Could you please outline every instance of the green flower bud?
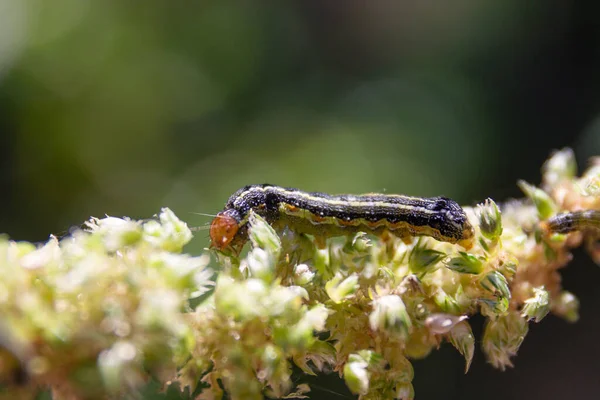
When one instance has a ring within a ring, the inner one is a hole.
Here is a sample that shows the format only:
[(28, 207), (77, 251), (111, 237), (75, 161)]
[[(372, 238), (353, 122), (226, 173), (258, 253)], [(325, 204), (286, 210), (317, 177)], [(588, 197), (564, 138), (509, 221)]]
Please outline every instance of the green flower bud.
[(569, 322), (573, 323), (578, 321), (579, 317), (579, 301), (576, 296), (571, 293), (567, 291), (562, 291), (552, 303), (552, 309), (554, 313), (564, 318)]
[(479, 224), (482, 235), (488, 239), (493, 241), (498, 239), (501, 235), (503, 230), (501, 214), (500, 210), (496, 204), (492, 199), (488, 198), (484, 204), (478, 205), (477, 213), (479, 218)]
[(313, 332), (320, 332), (324, 330), (326, 321), (329, 313), (328, 309), (322, 305), (318, 305), (306, 312), (296, 324), (286, 329), (286, 335), (285, 342), (278, 342), (285, 347), (297, 349), (305, 349), (311, 345), (315, 339)]
[(281, 250), (281, 240), (271, 225), (266, 222), (261, 216), (251, 211), (249, 219), (250, 228), (249, 231), (249, 237), (254, 248), (260, 248), (273, 255), (274, 259), (277, 259)]
[(368, 236), (365, 232), (358, 232), (347, 240), (346, 244), (344, 247), (344, 251), (351, 253), (355, 252), (362, 253), (367, 252), (372, 245), (372, 243)]
[(483, 269), (483, 260), (471, 254), (460, 251), (459, 256), (451, 259), (446, 263), (446, 267), (456, 272), (462, 273), (473, 274), (479, 274)]
[(433, 299), (436, 305), (440, 308), (442, 312), (450, 314), (460, 314), (461, 309), (457, 301), (440, 288), (435, 292)]
[(350, 354), (344, 368), (344, 379), (349, 389), (356, 394), (364, 395), (369, 391), (370, 382), (369, 382), (371, 374), (369, 370), (377, 367), (381, 363), (382, 359), (380, 355), (370, 350), (362, 350), (357, 353)]
[[(176, 292), (163, 289), (148, 289), (142, 291), (135, 315), (134, 321), (140, 325), (149, 328), (165, 328), (179, 335), (183, 335), (188, 326), (182, 324), (174, 323), (170, 316), (176, 315), (181, 307), (180, 300)], [(121, 336), (127, 336), (130, 330), (129, 323), (125, 324), (120, 324), (114, 329), (117, 334)]]
[(548, 313), (550, 311), (549, 294), (543, 287), (538, 288), (533, 288), (534, 293), (534, 297), (525, 300), (523, 309), (521, 315), (528, 320), (532, 320), (532, 319), (536, 322), (540, 322)]
[(544, 164), (542, 168), (543, 180), (545, 188), (550, 188), (554, 187), (561, 182), (574, 178), (577, 172), (577, 165), (573, 151), (569, 148), (565, 148), (555, 152)]
[(504, 261), (505, 262), (500, 263), (499, 268), (498, 270), (505, 276), (511, 277), (515, 275), (517, 268), (518, 263), (518, 259), (511, 257)]
[(309, 284), (313, 279), (316, 273), (312, 271), (308, 265), (304, 264), (299, 264), (294, 267), (294, 279), (297, 285), (303, 286)]
[(193, 257), (186, 254), (170, 253), (161, 251), (154, 253), (148, 257), (148, 265), (159, 270), (165, 280), (168, 280), (173, 287), (183, 290), (192, 290), (191, 296), (194, 297), (200, 296), (210, 289), (206, 285), (212, 276), (213, 272), (207, 268), (210, 258), (207, 254), (197, 257)]
[(214, 299), (217, 312), (224, 316), (231, 316), (234, 320), (242, 321), (251, 319), (265, 313), (260, 300), (269, 295), (268, 290), (264, 282), (258, 279), (252, 279), (242, 282), (237, 282), (230, 277), (224, 274), (220, 274), (218, 278), (215, 290)]
[(330, 253), (328, 248), (323, 249), (317, 249), (314, 254), (314, 266), (316, 270), (321, 276), (324, 280), (330, 278), (333, 274), (330, 266), (331, 262), (331, 258)]
[[(281, 286), (276, 286), (271, 288), (267, 296), (258, 298), (258, 300), (265, 309), (264, 315), (271, 317), (278, 317), (283, 316), (291, 319), (296, 318), (301, 307), (304, 299), (308, 298), (308, 294), (305, 289), (297, 286), (291, 286), (287, 287)], [(243, 283), (250, 282), (253, 280), (248, 280)], [(256, 294), (260, 293), (258, 290)]]
[[(126, 218), (107, 217), (101, 219), (93, 218), (86, 222), (85, 224), (89, 231), (97, 234), (101, 236), (104, 245), (107, 251), (113, 252), (124, 247), (136, 244), (142, 237), (142, 227), (139, 222), (130, 220)], [(165, 230), (157, 221), (150, 221), (145, 224), (156, 227), (156, 233), (165, 234)], [(162, 247), (162, 243), (158, 243), (158, 247)]]
[(413, 385), (410, 383), (401, 383), (396, 386), (396, 395), (395, 399), (402, 400), (413, 400), (415, 395)]
[(329, 310), (323, 305), (318, 305), (313, 307), (305, 313), (300, 322), (300, 323), (304, 324), (312, 330), (319, 332), (323, 331), (325, 328), (325, 324), (329, 314)]
[(51, 236), (48, 242), (43, 246), (33, 251), (29, 251), (22, 256), (20, 260), (21, 267), (32, 270), (32, 269), (55, 267), (60, 266), (62, 254), (57, 237)]
[(355, 293), (359, 286), (358, 283), (358, 277), (356, 274), (352, 274), (344, 279), (342, 275), (338, 273), (331, 279), (325, 284), (325, 288), (326, 292), (331, 299), (336, 303), (340, 303), (345, 299), (350, 298)]
[(254, 247), (248, 254), (245, 260), (251, 276), (262, 280), (266, 283), (272, 282), (275, 276), (276, 260), (273, 253), (266, 251), (259, 247)]
[(409, 266), (412, 272), (420, 276), (422, 276), (431, 271), (440, 260), (446, 256), (445, 253), (435, 250), (426, 248), (418, 242), (410, 253), (409, 260)]
[(19, 242), (9, 241), (5, 235), (0, 235), (0, 256), (2, 256), (2, 260), (5, 260), (7, 264), (10, 263), (17, 263), (26, 255), (30, 253), (35, 251), (37, 247), (33, 244), (28, 242)]
[(581, 194), (585, 196), (600, 196), (600, 163), (596, 162), (585, 172), (581, 179), (581, 185), (580, 183), (581, 190)]
[(159, 222), (155, 221), (146, 222), (143, 226), (144, 236), (144, 240), (155, 246), (171, 252), (178, 252), (182, 250), (183, 246), (189, 242), (193, 236), (186, 223), (182, 221), (168, 208), (163, 208), (159, 216)]
[(551, 198), (545, 191), (527, 183), (521, 179), (519, 182), (518, 180), (518, 185), (521, 189), (533, 202), (537, 209), (540, 219), (544, 220), (557, 213), (558, 208), (554, 202)]
[(110, 349), (102, 351), (98, 358), (98, 366), (104, 382), (105, 387), (112, 392), (116, 392), (121, 388), (123, 381), (127, 379), (128, 365), (134, 362), (137, 355), (136, 347), (131, 343), (124, 341), (116, 342)]
[(268, 343), (261, 349), (259, 351), (261, 363), (261, 369), (258, 373), (263, 380), (271, 380), (276, 373), (277, 369), (281, 366), (284, 358), (282, 350), (276, 346), (272, 344)]
[(467, 373), (470, 367), (474, 353), (475, 339), (470, 326), (466, 321), (462, 321), (452, 327), (449, 333), (450, 342), (461, 354), (465, 359), (465, 373)]
[(500, 297), (503, 297), (507, 299), (511, 299), (511, 294), (508, 283), (505, 277), (499, 271), (493, 271), (488, 273), (481, 279), (480, 283), (483, 288), (487, 290)]
[(505, 314), (508, 310), (509, 304), (509, 299), (505, 297), (497, 297), (493, 299), (484, 299), (486, 298), (478, 299), (482, 307), (481, 309), (481, 313), (486, 316), (494, 318), (496, 316)]
[(350, 355), (348, 362), (345, 365), (343, 371), (345, 383), (353, 394), (365, 395), (369, 389), (369, 381), (370, 375), (367, 369), (368, 363), (355, 355)]
[(494, 320), (489, 320), (485, 328), (482, 347), (487, 356), (489, 362), (495, 367), (503, 370), (507, 367), (513, 367), (510, 358), (516, 354), (528, 331), (528, 322), (515, 311), (499, 317)]
[(378, 298), (373, 301), (373, 310), (369, 317), (370, 328), (375, 331), (384, 331), (392, 335), (397, 335), (403, 338), (408, 337), (412, 328), (412, 323), (404, 303), (400, 297), (396, 295), (386, 295)]

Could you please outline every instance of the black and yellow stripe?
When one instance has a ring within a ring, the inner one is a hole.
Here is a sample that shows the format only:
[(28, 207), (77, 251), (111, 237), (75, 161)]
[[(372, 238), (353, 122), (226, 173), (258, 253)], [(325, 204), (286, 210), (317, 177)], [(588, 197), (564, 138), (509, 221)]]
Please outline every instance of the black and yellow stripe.
[[(441, 241), (460, 244), (469, 248), (473, 240), (473, 230), (462, 208), (454, 201), (445, 197), (424, 198), (390, 194), (336, 195), (314, 192), (304, 192), (297, 189), (280, 187), (267, 184), (246, 186), (232, 195), (222, 212), (218, 214), (212, 224), (217, 228), (224, 223), (223, 219), (227, 219), (232, 226), (234, 220), (238, 229), (246, 225), (250, 209), (265, 217), (271, 223), (282, 223), (301, 232), (329, 236), (343, 235), (358, 231), (378, 234), (388, 231), (402, 238), (420, 235), (426, 235)], [(222, 238), (217, 229), (210, 228), (214, 247), (223, 248), (219, 243), (229, 243), (233, 238)], [(227, 234), (231, 234), (232, 229), (228, 229)]]

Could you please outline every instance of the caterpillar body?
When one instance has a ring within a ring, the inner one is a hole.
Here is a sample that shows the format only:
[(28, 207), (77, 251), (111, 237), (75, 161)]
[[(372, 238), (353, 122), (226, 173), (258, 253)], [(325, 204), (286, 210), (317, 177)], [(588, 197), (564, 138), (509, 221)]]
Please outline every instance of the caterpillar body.
[(548, 230), (555, 233), (565, 234), (570, 232), (591, 229), (600, 231), (600, 210), (584, 210), (580, 211), (568, 212), (556, 215), (545, 221), (545, 225)]
[(391, 194), (333, 195), (315, 192), (309, 192), (267, 184), (244, 186), (230, 197), (223, 211), (219, 212), (211, 223), (210, 229), (211, 247), (222, 250), (228, 247), (241, 248), (247, 239), (247, 226), (251, 209), (262, 216), (271, 224), (282, 224), (300, 233), (308, 233), (320, 238), (348, 235), (357, 232), (363, 232), (379, 235), (389, 232), (403, 239), (422, 235), (431, 237), (441, 241), (458, 244), (467, 249), (472, 247), (474, 239), (474, 232), (463, 209), (453, 200), (443, 197), (425, 198)]

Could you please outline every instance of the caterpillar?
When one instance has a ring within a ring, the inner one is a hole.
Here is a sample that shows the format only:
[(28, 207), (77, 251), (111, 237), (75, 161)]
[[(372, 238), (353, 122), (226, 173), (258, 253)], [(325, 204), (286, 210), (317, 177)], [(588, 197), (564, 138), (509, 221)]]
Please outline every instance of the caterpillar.
[(564, 234), (576, 231), (588, 229), (594, 229), (600, 231), (600, 210), (584, 210), (582, 211), (568, 212), (556, 215), (548, 219), (544, 224), (545, 228), (551, 232), (556, 233)]
[(247, 238), (247, 226), (251, 209), (262, 216), (271, 224), (282, 224), (297, 232), (311, 234), (318, 238), (348, 235), (357, 232), (365, 232), (381, 236), (387, 231), (405, 240), (415, 236), (425, 235), (440, 241), (458, 244), (467, 249), (472, 247), (474, 239), (474, 231), (463, 209), (453, 200), (443, 197), (423, 198), (392, 194), (332, 195), (315, 192), (309, 192), (267, 184), (244, 186), (230, 197), (223, 210), (216, 215), (209, 228), (212, 247), (222, 251), (229, 246), (241, 249)]

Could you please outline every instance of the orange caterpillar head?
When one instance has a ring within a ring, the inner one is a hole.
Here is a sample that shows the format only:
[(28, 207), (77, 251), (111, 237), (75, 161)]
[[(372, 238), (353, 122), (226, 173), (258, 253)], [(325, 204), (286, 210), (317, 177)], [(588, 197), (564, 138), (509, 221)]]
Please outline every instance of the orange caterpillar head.
[(217, 214), (211, 223), (209, 232), (211, 240), (211, 246), (219, 250), (223, 250), (231, 243), (239, 229), (239, 222), (234, 216), (230, 215), (230, 209)]

